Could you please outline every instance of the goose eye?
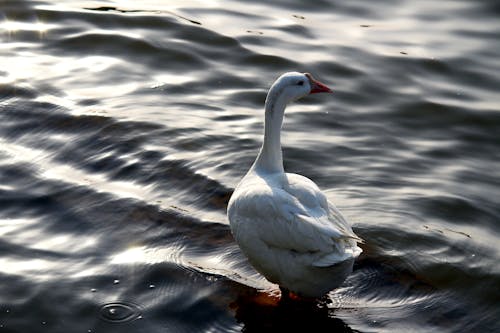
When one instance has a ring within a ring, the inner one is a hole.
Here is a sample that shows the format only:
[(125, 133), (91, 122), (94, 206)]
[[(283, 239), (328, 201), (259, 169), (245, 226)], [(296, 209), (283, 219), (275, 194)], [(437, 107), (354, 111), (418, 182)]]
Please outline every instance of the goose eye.
[(301, 86), (304, 84), (304, 81), (299, 81), (297, 84)]

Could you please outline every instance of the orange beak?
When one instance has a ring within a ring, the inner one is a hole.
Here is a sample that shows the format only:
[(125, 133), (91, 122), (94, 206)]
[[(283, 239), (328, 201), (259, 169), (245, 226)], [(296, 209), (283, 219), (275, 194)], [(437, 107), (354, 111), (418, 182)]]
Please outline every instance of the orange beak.
[(326, 92), (327, 93), (333, 93), (333, 91), (328, 87), (324, 84), (314, 79), (311, 74), (307, 73), (305, 73), (305, 74), (309, 80), (311, 88), (310, 93), (310, 94)]

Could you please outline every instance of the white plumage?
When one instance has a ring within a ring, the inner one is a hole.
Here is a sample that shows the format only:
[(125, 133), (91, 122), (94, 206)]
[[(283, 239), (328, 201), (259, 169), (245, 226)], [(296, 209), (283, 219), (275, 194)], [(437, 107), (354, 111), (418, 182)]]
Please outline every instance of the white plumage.
[(270, 281), (300, 296), (311, 297), (318, 297), (339, 286), (352, 271), (354, 260), (362, 251), (357, 245), (361, 240), (353, 231), (338, 209), (330, 202), (313, 181), (303, 176), (284, 172), (281, 151), (280, 134), (285, 108), (288, 103), (311, 93), (324, 92), (332, 92), (329, 88), (312, 78), (311, 74), (294, 72), (282, 75), (272, 86), (266, 99), (264, 142), (255, 162), (236, 188), (229, 202), (228, 213), (231, 229), (236, 241), (253, 266)]

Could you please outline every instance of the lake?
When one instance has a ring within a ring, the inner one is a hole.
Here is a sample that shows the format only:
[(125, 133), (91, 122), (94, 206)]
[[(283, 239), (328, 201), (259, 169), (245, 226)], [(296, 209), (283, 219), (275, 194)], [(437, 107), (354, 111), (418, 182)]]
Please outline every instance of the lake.
[[(500, 5), (496, 0), (430, 1), (223, 1), (45, 1), (1, 0), (0, 11), (0, 332), (252, 332), (303, 331), (370, 332), (498, 332), (500, 308)], [(333, 89), (335, 93), (309, 96), (287, 108), (282, 137), (285, 170), (311, 177), (352, 224), (355, 232), (365, 240), (362, 254), (344, 285), (314, 303), (271, 306), (253, 301), (260, 291), (277, 289), (251, 268), (231, 237), (225, 206), (238, 182), (252, 164), (262, 142), (264, 102), (268, 88), (277, 77), (288, 71), (309, 72)]]

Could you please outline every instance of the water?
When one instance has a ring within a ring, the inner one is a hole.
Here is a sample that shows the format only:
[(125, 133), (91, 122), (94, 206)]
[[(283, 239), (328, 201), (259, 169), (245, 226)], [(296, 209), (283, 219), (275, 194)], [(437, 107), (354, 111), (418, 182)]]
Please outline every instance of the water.
[[(500, 43), (500, 7), (496, 1), (282, 1), (224, 1), (36, 1), (2, 0), (0, 6), (0, 332), (258, 332), (284, 330), (384, 332), (418, 331), (459, 332), (499, 332), (500, 294), (499, 242), (500, 154)], [(315, 304), (272, 307), (250, 301), (256, 290), (272, 287), (247, 264), (230, 235), (225, 210), (230, 193), (251, 164), (261, 143), (264, 98), (268, 87), (282, 72), (307, 70), (334, 89), (334, 95), (310, 96), (287, 109), (283, 136), (285, 168), (313, 179), (354, 225), (354, 230), (366, 240), (363, 254), (345, 284)]]

